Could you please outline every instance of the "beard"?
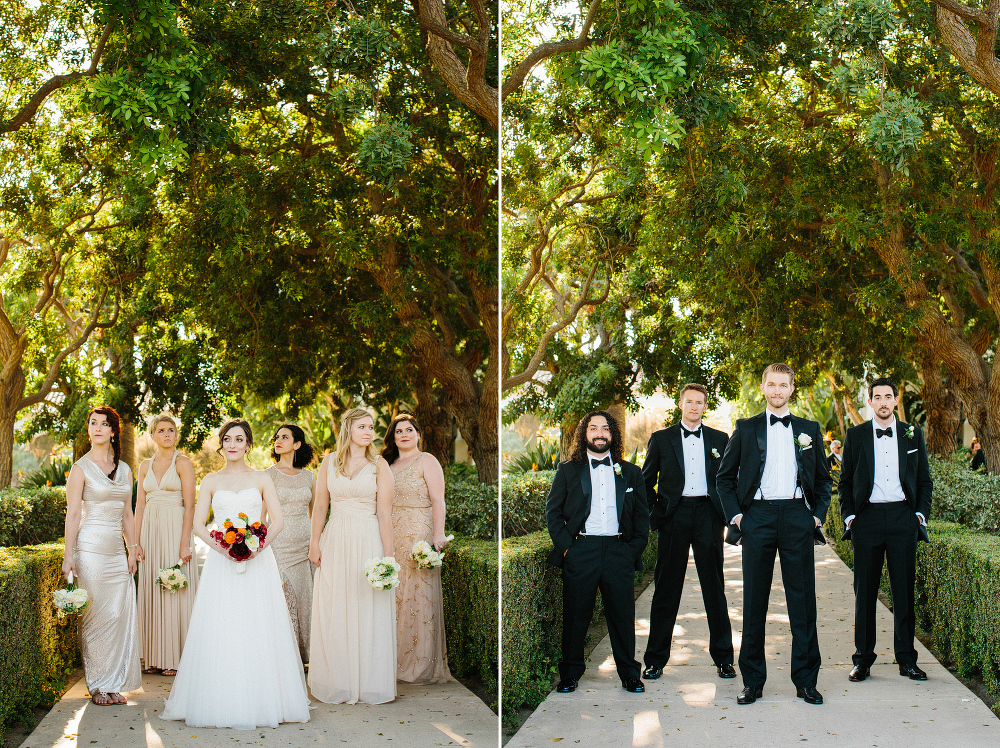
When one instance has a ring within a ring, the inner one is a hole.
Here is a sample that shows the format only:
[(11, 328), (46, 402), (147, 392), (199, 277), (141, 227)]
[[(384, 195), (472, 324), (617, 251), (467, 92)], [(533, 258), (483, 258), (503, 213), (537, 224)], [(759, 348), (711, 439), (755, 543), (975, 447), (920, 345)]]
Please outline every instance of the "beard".
[[(611, 449), (611, 440), (609, 439), (598, 438), (597, 440), (593, 441), (588, 440), (586, 443), (589, 450), (595, 454), (603, 454)], [(596, 442), (600, 442), (600, 447)]]

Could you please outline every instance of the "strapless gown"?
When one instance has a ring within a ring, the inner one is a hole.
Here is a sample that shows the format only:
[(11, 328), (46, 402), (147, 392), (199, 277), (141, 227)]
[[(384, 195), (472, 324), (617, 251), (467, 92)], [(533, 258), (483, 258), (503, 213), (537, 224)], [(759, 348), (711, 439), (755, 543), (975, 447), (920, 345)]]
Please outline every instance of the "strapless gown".
[[(252, 729), (288, 722), (308, 722), (309, 704), (303, 670), (283, 594), (280, 574), (271, 548), (266, 549), (244, 564), (242, 573), (236, 563), (211, 550), (204, 564), (179, 666), (161, 718), (185, 721), (189, 726)], [(216, 490), (212, 501), (214, 516), (219, 523), (244, 512), (252, 523), (260, 518), (263, 501), (258, 489), (245, 489), (239, 492)]]

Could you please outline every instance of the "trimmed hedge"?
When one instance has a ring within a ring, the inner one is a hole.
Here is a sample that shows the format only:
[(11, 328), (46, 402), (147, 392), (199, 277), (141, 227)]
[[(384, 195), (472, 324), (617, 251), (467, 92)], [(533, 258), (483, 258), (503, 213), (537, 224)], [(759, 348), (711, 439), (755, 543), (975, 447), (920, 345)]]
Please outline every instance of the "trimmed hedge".
[[(562, 605), (561, 571), (545, 561), (553, 546), (547, 530), (526, 535), (504, 539), (501, 546), (502, 589), (503, 603), (502, 638), (503, 655), (502, 668), (503, 697), (502, 714), (506, 722), (516, 722), (521, 705), (536, 706), (549, 694), (561, 651)], [(653, 532), (643, 555), (644, 570), (636, 573), (636, 582), (656, 564), (657, 533)], [(592, 621), (597, 621), (604, 611), (599, 592)]]
[[(449, 667), (454, 674), (460, 676), (477, 675), (487, 686), (490, 693), (497, 693), (498, 675), (498, 542), (457, 536), (446, 548), (446, 557), (442, 567), (445, 621)], [(498, 706), (495, 702), (489, 705), (495, 710)]]
[(76, 617), (59, 620), (52, 604), (51, 592), (62, 586), (63, 545), (60, 541), (47, 544), (16, 548), (0, 548), (0, 730), (16, 722), (32, 718), (34, 707), (50, 705), (60, 698), (66, 677), (80, 662), (78, 626)]
[(555, 475), (554, 469), (520, 474), (505, 474), (503, 478), (502, 494), (503, 506), (503, 537), (507, 538), (518, 537), (546, 529), (544, 510), (547, 496)]
[(465, 478), (451, 474), (446, 474), (445, 489), (446, 513), (446, 530), (457, 535), (466, 535), (485, 540), (496, 540), (498, 525), (498, 492), (496, 484), (481, 484), (474, 478)]
[(8, 488), (0, 489), (0, 547), (13, 546), (24, 546), (50, 542), (63, 537), (66, 508), (66, 496), (64, 487), (42, 487), (40, 488)]
[(972, 529), (993, 532), (1000, 530), (1000, 476), (970, 471), (965, 456), (957, 454), (946, 460), (933, 457), (929, 460), (931, 474), (934, 484), (931, 518), (957, 523)]

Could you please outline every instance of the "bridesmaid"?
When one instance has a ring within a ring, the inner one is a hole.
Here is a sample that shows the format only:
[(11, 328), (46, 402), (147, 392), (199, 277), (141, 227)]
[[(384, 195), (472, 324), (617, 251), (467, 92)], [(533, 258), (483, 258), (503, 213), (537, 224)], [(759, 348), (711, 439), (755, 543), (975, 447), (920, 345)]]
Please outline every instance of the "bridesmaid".
[[(141, 687), (134, 575), (137, 563), (137, 545), (132, 507), (132, 475), (128, 464), (120, 461), (120, 417), (110, 406), (98, 406), (87, 415), (90, 450), (72, 466), (67, 483), (67, 513), (65, 525), (64, 575), (74, 574), (76, 584), (89, 592), (89, 604), (81, 616), (80, 635), (86, 683), (94, 705), (126, 704), (128, 699), (121, 694)], [(122, 542), (123, 533), (128, 545), (127, 557)]]
[[(148, 431), (158, 448), (153, 457), (142, 462), (139, 467), (135, 519), (139, 543), (138, 607), (141, 638), (141, 654), (145, 673), (173, 676), (179, 663), (197, 588), (198, 565), (192, 562), (191, 540), (195, 501), (195, 475), (191, 460), (176, 450), (177, 433), (175, 419), (164, 413), (153, 418)], [(173, 593), (166, 592), (155, 584), (158, 571), (178, 564), (188, 580), (188, 587)]]
[(336, 452), (325, 457), (318, 471), (309, 557), (317, 567), (312, 608), (309, 685), (314, 698), (327, 703), (386, 703), (396, 696), (396, 649), (395, 596), (392, 590), (375, 590), (365, 576), (366, 561), (393, 555), (391, 509), (394, 486), (392, 471), (374, 448), (374, 419), (368, 411), (353, 407), (342, 416)]
[(306, 441), (304, 432), (298, 425), (286, 424), (278, 429), (274, 437), (271, 455), (276, 464), (267, 468), (276, 489), (284, 520), (284, 531), (271, 545), (282, 577), (283, 591), (303, 664), (308, 662), (314, 568), (309, 562), (309, 545), (311, 532), (310, 515), (313, 503), (315, 476), (306, 466), (312, 461), (314, 450)]
[(400, 583), (396, 590), (397, 620), (397, 679), (402, 682), (422, 684), (447, 682), (450, 675), (447, 663), (441, 575), (441, 567), (421, 571), (409, 556), (414, 544), (423, 539), (440, 551), (445, 548), (445, 485), (442, 467), (434, 456), (419, 450), (420, 428), (415, 418), (408, 414), (399, 414), (391, 423), (385, 437), (382, 455), (391, 467), (395, 480), (395, 493), (392, 511), (394, 543), (401, 560)]

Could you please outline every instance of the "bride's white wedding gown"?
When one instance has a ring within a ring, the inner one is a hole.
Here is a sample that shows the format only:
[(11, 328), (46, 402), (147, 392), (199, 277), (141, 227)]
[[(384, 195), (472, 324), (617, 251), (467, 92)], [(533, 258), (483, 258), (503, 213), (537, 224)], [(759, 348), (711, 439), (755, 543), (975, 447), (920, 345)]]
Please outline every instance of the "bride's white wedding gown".
[[(272, 550), (266, 546), (254, 559), (242, 562), (246, 569), (241, 572), (237, 564), (212, 549), (205, 561), (177, 674), (161, 718), (171, 720), (183, 720), (190, 726), (248, 729), (309, 720), (309, 703), (302, 666), (283, 594), (280, 574)], [(263, 501), (257, 488), (215, 491), (212, 502), (215, 519), (219, 524), (244, 512), (251, 523), (260, 519)]]

